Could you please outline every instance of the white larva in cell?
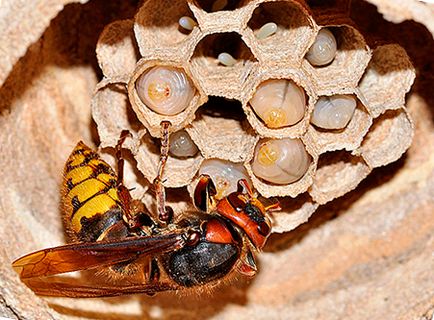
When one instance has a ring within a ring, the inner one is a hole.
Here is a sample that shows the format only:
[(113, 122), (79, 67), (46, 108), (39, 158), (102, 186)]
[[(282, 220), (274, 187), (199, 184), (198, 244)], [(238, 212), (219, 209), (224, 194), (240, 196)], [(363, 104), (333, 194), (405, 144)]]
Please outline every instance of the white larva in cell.
[(304, 91), (291, 80), (279, 79), (281, 80), (269, 80), (265, 81), (258, 86), (254, 95), (249, 103), (255, 112), (263, 121), (268, 128), (278, 128), (293, 125), (300, 121), (304, 116), (306, 108), (306, 99)]
[(185, 29), (190, 31), (193, 30), (194, 27), (198, 25), (197, 24), (196, 21), (192, 19), (193, 18), (186, 16), (184, 16), (180, 18), (179, 21), (178, 20), (180, 26)]
[(141, 100), (147, 107), (156, 112), (163, 115), (175, 115), (186, 109), (189, 105), (195, 93), (195, 89), (183, 70), (171, 67), (153, 67), (140, 76), (136, 82), (136, 90), (138, 95)]
[(311, 163), (311, 158), (304, 145), (300, 139), (294, 139), (286, 138), (284, 139), (264, 139), (259, 142), (255, 149), (254, 158), (252, 162), (252, 170), (255, 175), (256, 176), (268, 182), (282, 185), (289, 184), (298, 180), (306, 173)]
[(220, 199), (228, 195), (233, 192), (237, 191), (237, 184), (240, 179), (246, 179), (251, 185), (250, 179), (247, 172), (244, 167), (241, 163), (235, 163), (228, 161), (216, 159), (210, 159), (204, 161), (201, 166), (199, 170), (199, 174), (205, 174), (209, 175), (212, 179), (215, 185), (217, 193), (216, 198)]
[(229, 53), (223, 52), (218, 55), (218, 61), (222, 64), (226, 66), (232, 66), (236, 64), (237, 60), (231, 55)]
[(198, 151), (197, 147), (188, 134), (185, 130), (180, 130), (170, 135), (170, 142), (169, 151), (171, 155), (177, 157), (181, 158), (188, 157), (192, 157), (196, 155)]
[(258, 30), (256, 34), (256, 38), (260, 40), (264, 39), (276, 33), (277, 29), (277, 24), (276, 24), (272, 22), (265, 24)]
[(312, 116), (311, 123), (318, 127), (325, 129), (342, 129), (346, 127), (352, 118), (356, 108), (357, 104), (355, 97), (350, 95), (335, 95), (328, 97), (322, 97), (316, 102)]
[(332, 62), (336, 56), (337, 48), (337, 43), (335, 38), (332, 32), (326, 28), (320, 30), (314, 42), (307, 53), (306, 58), (312, 65), (317, 66), (323, 66), (328, 64)]

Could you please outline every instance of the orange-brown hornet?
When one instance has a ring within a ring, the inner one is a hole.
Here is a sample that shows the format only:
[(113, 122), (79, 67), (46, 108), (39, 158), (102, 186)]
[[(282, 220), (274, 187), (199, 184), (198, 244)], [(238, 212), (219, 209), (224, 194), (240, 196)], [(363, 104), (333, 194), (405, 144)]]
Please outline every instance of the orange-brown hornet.
[[(128, 189), (123, 185), (123, 168), (122, 145), (128, 134), (124, 131), (116, 147), (118, 174), (92, 150), (80, 141), (69, 157), (65, 165), (62, 195), (63, 210), (67, 229), (73, 239), (73, 243), (30, 253), (13, 262), (13, 266), (25, 284), (38, 295), (74, 297), (101, 297), (140, 293), (153, 294), (161, 291), (176, 290), (213, 283), (236, 271), (244, 275), (253, 276), (257, 270), (253, 254), (262, 249), (271, 229), (267, 211), (278, 208), (278, 204), (267, 206), (256, 197), (245, 180), (239, 180), (237, 191), (220, 200), (215, 199), (216, 190), (209, 176), (201, 176), (194, 192), (194, 203), (198, 211), (174, 218), (171, 209), (165, 205), (164, 192), (160, 178), (167, 157), (168, 125), (163, 124), (162, 152), (158, 175), (155, 182), (158, 214), (154, 217), (139, 200), (133, 200)], [(95, 268), (94, 277), (73, 278), (58, 274)]]

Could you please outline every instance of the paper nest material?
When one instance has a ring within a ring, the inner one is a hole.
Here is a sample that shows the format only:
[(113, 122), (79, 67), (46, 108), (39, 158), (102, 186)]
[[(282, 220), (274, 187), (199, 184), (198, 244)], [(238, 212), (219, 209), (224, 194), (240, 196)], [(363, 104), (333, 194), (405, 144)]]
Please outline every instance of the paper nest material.
[[(265, 197), (279, 197), (283, 205), (282, 212), (274, 214), (274, 231), (281, 232), (290, 230), (307, 220), (320, 204), (324, 204), (352, 190), (376, 167), (383, 166), (398, 159), (410, 146), (414, 127), (405, 106), (405, 94), (409, 91), (415, 77), (415, 71), (404, 49), (394, 44), (369, 48), (361, 34), (350, 20), (339, 13), (318, 14), (301, 1), (245, 1), (232, 11), (209, 12), (196, 1), (150, 1), (146, 2), (138, 11), (134, 20), (115, 21), (105, 28), (97, 44), (97, 58), (104, 75), (93, 97), (92, 112), (103, 147), (114, 147), (121, 131), (128, 128), (134, 136), (125, 143), (136, 159), (138, 168), (149, 181), (155, 179), (159, 156), (154, 137), (159, 137), (161, 120), (170, 120), (173, 132), (185, 128), (200, 150), (200, 155), (187, 159), (169, 158), (163, 177), (167, 188), (188, 186), (190, 191), (195, 183), (201, 163), (206, 159), (221, 159), (243, 163), (256, 190)], [(277, 185), (265, 182), (254, 175), (250, 166), (256, 142), (262, 137), (281, 138), (301, 138), (312, 158), (312, 163), (302, 179), (287, 185)], [(146, 70), (157, 65), (177, 67), (184, 70), (196, 88), (196, 93), (187, 109), (175, 116), (163, 116), (147, 108), (136, 94), (135, 81)], [(256, 115), (248, 103), (259, 84), (268, 79), (290, 79), (303, 88), (307, 97), (307, 108), (303, 119), (295, 125), (277, 129), (268, 128)], [(357, 97), (357, 106), (354, 116), (345, 129), (328, 131), (316, 128), (309, 122), (315, 103), (320, 96), (329, 96), (335, 94), (351, 94)], [(328, 27), (337, 38), (338, 52), (332, 63), (324, 67), (314, 68), (304, 57), (320, 29)], [(240, 120), (210, 115), (203, 112), (215, 97), (222, 97), (239, 104)], [(220, 65), (213, 53), (229, 43), (237, 45), (236, 64), (230, 67)], [(279, 25), (277, 33), (259, 41), (255, 35), (260, 26), (271, 21)], [(181, 16), (190, 16), (198, 25), (190, 32), (184, 32), (177, 22)], [(290, 198), (302, 199), (307, 203), (294, 211)]]

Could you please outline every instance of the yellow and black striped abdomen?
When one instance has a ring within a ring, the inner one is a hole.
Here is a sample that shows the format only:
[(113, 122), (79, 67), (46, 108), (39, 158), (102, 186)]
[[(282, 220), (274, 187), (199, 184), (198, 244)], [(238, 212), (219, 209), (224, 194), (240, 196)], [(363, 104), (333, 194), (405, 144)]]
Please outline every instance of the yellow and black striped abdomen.
[(100, 158), (98, 154), (92, 150), (83, 143), (79, 142), (72, 152), (65, 165), (62, 196), (62, 204), (68, 229), (70, 229), (80, 241), (96, 241), (104, 231), (118, 221), (122, 220), (122, 209), (118, 195), (116, 186), (117, 178), (116, 174), (108, 164)]

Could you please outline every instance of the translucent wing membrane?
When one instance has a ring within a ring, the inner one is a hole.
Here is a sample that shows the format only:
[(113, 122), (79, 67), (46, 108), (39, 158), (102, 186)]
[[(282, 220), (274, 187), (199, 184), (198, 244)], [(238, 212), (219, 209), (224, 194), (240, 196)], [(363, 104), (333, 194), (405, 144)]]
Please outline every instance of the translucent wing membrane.
[(149, 237), (130, 238), (118, 241), (101, 241), (93, 243), (76, 243), (37, 251), (22, 257), (13, 262), (13, 267), (19, 274), (22, 279), (44, 277), (69, 272), (84, 270), (91, 268), (110, 265), (138, 258), (139, 256), (150, 255), (159, 255), (166, 252), (174, 251), (183, 247), (185, 242), (182, 233), (173, 232), (168, 234)]
[(67, 297), (78, 298), (111, 297), (130, 294), (136, 294), (143, 293), (152, 295), (157, 292), (183, 289), (174, 283), (162, 282), (146, 284), (134, 284), (122, 286), (117, 283), (90, 283), (88, 279), (85, 281), (78, 278), (55, 276), (52, 277), (23, 279), (23, 282), (38, 295), (45, 296)]

